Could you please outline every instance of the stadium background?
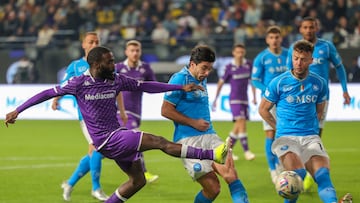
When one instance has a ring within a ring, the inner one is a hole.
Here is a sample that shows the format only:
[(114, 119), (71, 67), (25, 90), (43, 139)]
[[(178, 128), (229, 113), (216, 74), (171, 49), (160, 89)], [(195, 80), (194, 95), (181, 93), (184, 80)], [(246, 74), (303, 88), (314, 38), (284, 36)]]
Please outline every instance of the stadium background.
[[(214, 0), (210, 1), (202, 0), (197, 1), (185, 0), (154, 0), (136, 1), (124, 0), (120, 1), (110, 0), (2, 0), (0, 4), (0, 56), (2, 60), (0, 72), (0, 83), (6, 83), (5, 75), (8, 66), (23, 56), (27, 56), (34, 62), (38, 76), (34, 83), (57, 83), (57, 73), (74, 59), (81, 57), (82, 53), (80, 41), (85, 32), (95, 30), (100, 34), (102, 44), (109, 47), (114, 51), (117, 61), (124, 59), (123, 51), (125, 42), (130, 39), (137, 39), (143, 43), (143, 60), (151, 63), (160, 81), (166, 81), (172, 73), (180, 68), (182, 64), (175, 64), (176, 59), (187, 54), (192, 47), (199, 43), (205, 43), (211, 45), (216, 50), (218, 59), (230, 56), (232, 44), (240, 42), (246, 44), (248, 52), (247, 57), (253, 60), (257, 53), (265, 47), (264, 38), (266, 27), (273, 24), (281, 26), (284, 37), (283, 45), (286, 47), (300, 37), (298, 33), (298, 24), (303, 16), (312, 16), (318, 18), (320, 26), (319, 36), (333, 41), (341, 55), (348, 73), (358, 69), (356, 61), (358, 56), (360, 43), (359, 30), (360, 8), (358, 0), (298, 0), (294, 1), (284, 0)], [(332, 82), (338, 82), (332, 68), (330, 78)], [(208, 81), (215, 82), (218, 76), (215, 71)]]

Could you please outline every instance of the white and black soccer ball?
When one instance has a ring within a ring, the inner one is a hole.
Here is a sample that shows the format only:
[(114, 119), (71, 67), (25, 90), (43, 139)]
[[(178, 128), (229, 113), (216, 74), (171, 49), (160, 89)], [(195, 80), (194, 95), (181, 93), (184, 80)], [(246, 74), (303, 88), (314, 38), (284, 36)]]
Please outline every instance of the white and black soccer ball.
[(292, 171), (283, 171), (278, 175), (275, 186), (277, 193), (282, 197), (286, 199), (294, 199), (298, 197), (299, 195), (303, 190), (303, 182), (301, 178), (296, 172)]

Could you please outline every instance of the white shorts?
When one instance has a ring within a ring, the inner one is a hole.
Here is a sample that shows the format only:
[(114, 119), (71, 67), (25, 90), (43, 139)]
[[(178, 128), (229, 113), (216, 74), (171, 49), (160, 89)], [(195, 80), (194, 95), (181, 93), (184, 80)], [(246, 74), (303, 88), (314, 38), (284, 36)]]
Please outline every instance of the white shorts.
[(303, 163), (305, 164), (312, 156), (317, 155), (329, 158), (329, 157), (325, 149), (320, 137), (317, 135), (311, 135), (309, 136), (285, 136), (275, 139), (275, 140), (272, 145), (272, 151), (277, 157), (281, 157), (282, 156), (288, 152), (292, 152), (298, 155)]
[[(207, 149), (213, 149), (222, 144), (223, 142), (219, 136), (215, 134), (204, 134), (206, 135), (195, 136), (184, 138), (178, 141), (178, 143), (200, 148)], [(202, 160), (194, 159), (182, 158), (182, 161), (185, 168), (194, 181), (195, 180), (196, 180), (202, 176), (212, 171), (214, 171), (213, 170), (212, 166), (213, 162), (212, 160)], [(194, 164), (198, 167), (196, 171), (194, 169)]]
[[(270, 130), (274, 130), (267, 122), (263, 120), (263, 130), (266, 131)], [(273, 106), (270, 110), (270, 112), (276, 120), (276, 107), (274, 104)]]

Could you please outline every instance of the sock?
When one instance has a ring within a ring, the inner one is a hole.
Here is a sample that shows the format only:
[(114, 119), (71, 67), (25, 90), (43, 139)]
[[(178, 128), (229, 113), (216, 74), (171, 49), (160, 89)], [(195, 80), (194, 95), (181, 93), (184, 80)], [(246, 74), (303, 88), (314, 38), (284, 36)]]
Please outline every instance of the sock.
[(233, 203), (249, 203), (248, 198), (246, 190), (243, 185), (239, 179), (236, 180), (229, 184), (229, 188), (231, 196)]
[(315, 176), (314, 178), (318, 186), (318, 193), (320, 198), (324, 203), (328, 203), (337, 202), (336, 192), (334, 187), (332, 183), (330, 178), (329, 169), (324, 167), (323, 167), (316, 171)]
[(188, 158), (197, 159), (204, 160), (202, 159), (210, 160), (214, 160), (214, 150), (207, 150), (186, 145), (182, 145), (181, 158)]
[(68, 184), (73, 187), (78, 181), (79, 180), (85, 175), (89, 172), (90, 168), (90, 157), (87, 155), (80, 160), (78, 167), (75, 170), (71, 176), (68, 181)]
[(269, 166), (270, 170), (275, 170), (276, 168), (276, 160), (277, 160), (276, 156), (272, 153), (271, 148), (272, 144), (274, 140), (270, 138), (266, 138), (265, 143), (265, 151), (267, 162)]
[(119, 194), (118, 190), (116, 190), (109, 198), (109, 199), (104, 202), (107, 203), (122, 203), (126, 201), (128, 199), (123, 197)]
[(207, 198), (203, 195), (202, 191), (200, 191), (196, 196), (194, 202), (195, 203), (210, 203), (213, 201)]
[(101, 153), (98, 152), (94, 150), (90, 158), (90, 168), (92, 183), (92, 190), (94, 191), (100, 188), (100, 180), (102, 161), (102, 157)]
[(246, 133), (239, 133), (238, 136), (239, 139), (244, 151), (245, 152), (249, 150), (248, 143), (248, 138)]
[(293, 170), (302, 178), (303, 181), (305, 177), (307, 173), (307, 172), (305, 168), (299, 168), (301, 169), (297, 169)]
[(140, 161), (141, 159), (141, 164), (144, 172), (144, 174), (147, 170), (145, 166), (144, 157), (143, 153), (142, 152), (141, 157)]
[(238, 139), (236, 135), (232, 132), (230, 132), (229, 136), (231, 140), (231, 145), (232, 149), (233, 147), (236, 143)]

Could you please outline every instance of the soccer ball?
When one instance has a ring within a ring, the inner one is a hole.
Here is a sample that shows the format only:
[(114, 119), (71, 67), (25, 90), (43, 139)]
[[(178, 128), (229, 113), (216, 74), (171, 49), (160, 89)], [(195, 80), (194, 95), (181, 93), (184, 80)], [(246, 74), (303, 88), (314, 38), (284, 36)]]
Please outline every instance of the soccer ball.
[(282, 197), (286, 199), (294, 199), (298, 197), (299, 195), (303, 190), (303, 182), (301, 178), (296, 172), (292, 171), (284, 171), (278, 175), (275, 186), (277, 193)]

